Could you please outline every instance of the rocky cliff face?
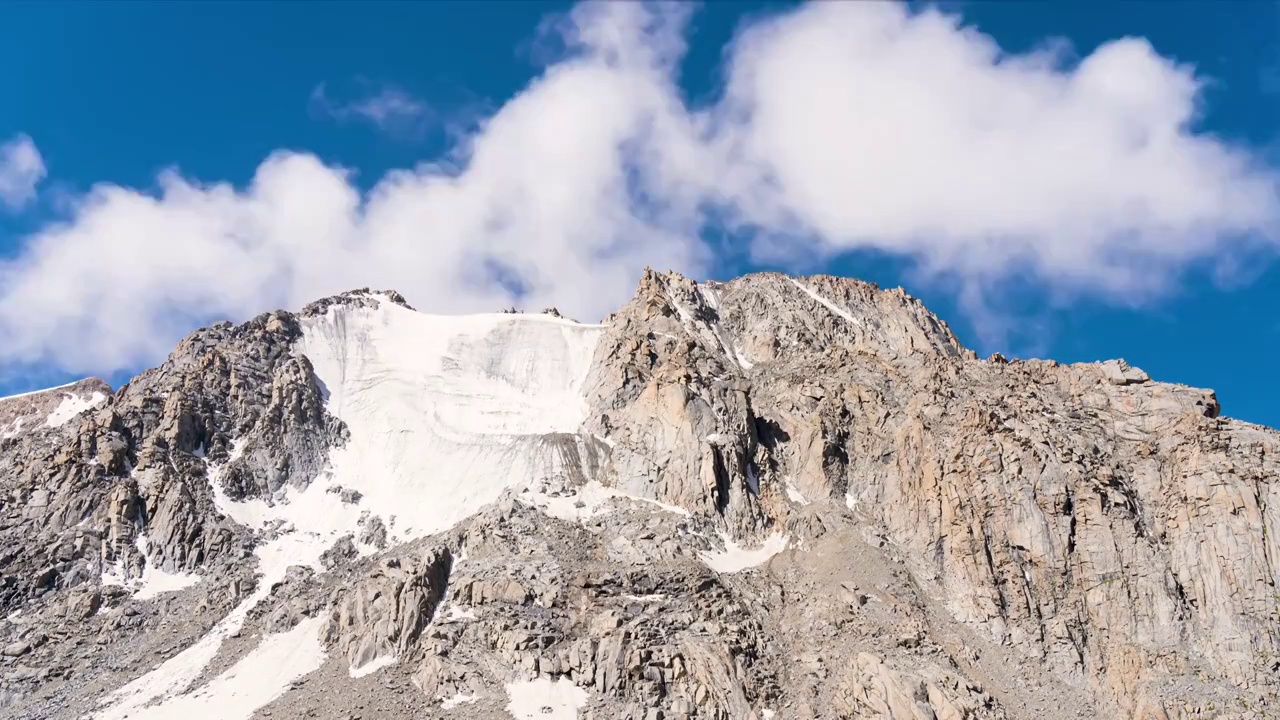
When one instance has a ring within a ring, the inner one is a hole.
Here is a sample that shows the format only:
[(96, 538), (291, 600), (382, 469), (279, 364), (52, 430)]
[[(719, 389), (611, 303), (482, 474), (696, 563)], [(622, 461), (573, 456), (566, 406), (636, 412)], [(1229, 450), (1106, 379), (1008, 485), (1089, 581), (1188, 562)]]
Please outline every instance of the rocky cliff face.
[(977, 358), (914, 298), (849, 279), (763, 274), (703, 285), (674, 274), (646, 273), (633, 300), (597, 327), (546, 315), (424, 320), (393, 293), (357, 292), (193, 334), (160, 366), (59, 425), (46, 424), (0, 439), (0, 702), (6, 716), (28, 718), (301, 717), (630, 718), (1159, 719), (1280, 717), (1280, 433), (1223, 418), (1212, 392), (1155, 382), (1121, 361), (1084, 365)]

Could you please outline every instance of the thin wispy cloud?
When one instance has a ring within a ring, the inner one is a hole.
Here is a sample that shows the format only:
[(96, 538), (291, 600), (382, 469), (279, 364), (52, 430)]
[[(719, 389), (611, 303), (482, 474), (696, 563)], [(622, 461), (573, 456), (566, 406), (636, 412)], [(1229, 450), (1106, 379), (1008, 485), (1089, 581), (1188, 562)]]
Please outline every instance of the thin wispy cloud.
[[(245, 317), (272, 307), (296, 307), (319, 296), (364, 285), (398, 288), (423, 310), (452, 312), (554, 304), (577, 318), (599, 318), (627, 299), (645, 265), (701, 274), (713, 267), (712, 250), (699, 238), (710, 230), (740, 238), (757, 260), (808, 263), (853, 251), (873, 251), (911, 260), (920, 278), (947, 286), (981, 327), (1010, 281), (1042, 287), (1054, 295), (1136, 304), (1173, 290), (1188, 266), (1226, 262), (1244, 252), (1274, 258), (1280, 215), (1277, 173), (1257, 151), (1196, 129), (1203, 79), (1138, 38), (1117, 39), (1075, 63), (1056, 48), (1012, 55), (953, 15), (882, 3), (817, 3), (751, 22), (726, 49), (725, 86), (711, 105), (689, 106), (676, 77), (687, 39), (688, 6), (606, 3), (581, 6), (552, 26), (566, 49), (537, 78), (431, 163), (389, 173), (367, 192), (310, 153), (279, 152), (266, 159), (244, 188), (166, 172), (155, 192), (102, 184), (81, 199), (71, 216), (28, 237), (17, 257), (0, 265), (0, 363), (51, 363), (68, 370), (101, 372), (153, 362), (201, 320)], [(340, 117), (368, 119), (418, 116), (412, 99), (341, 105)]]
[(28, 135), (18, 134), (0, 146), (0, 205), (11, 211), (20, 210), (36, 199), (38, 186), (48, 173), (42, 156), (32, 139)]
[(313, 90), (310, 100), (312, 111), (342, 123), (355, 122), (365, 122), (385, 132), (404, 135), (419, 135), (427, 128), (432, 115), (430, 105), (398, 88), (386, 86), (373, 93), (346, 100), (338, 100), (331, 96), (326, 84), (322, 83)]

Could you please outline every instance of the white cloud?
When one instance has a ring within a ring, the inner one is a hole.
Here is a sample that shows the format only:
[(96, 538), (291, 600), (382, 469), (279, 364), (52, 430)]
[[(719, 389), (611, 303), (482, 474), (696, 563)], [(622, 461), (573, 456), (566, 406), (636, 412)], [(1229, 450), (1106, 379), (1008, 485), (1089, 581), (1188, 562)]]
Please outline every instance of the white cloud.
[(1102, 46), (1071, 70), (1049, 50), (1023, 56), (1005, 56), (991, 40), (935, 11), (911, 16), (896, 7), (866, 3), (822, 3), (746, 32), (734, 48), (724, 136), (738, 159), (756, 168), (735, 200), (747, 219), (768, 227), (800, 227), (817, 236), (824, 250), (871, 248), (916, 256), (927, 269), (985, 282), (1024, 269), (1055, 283), (1126, 297), (1159, 289), (1184, 262), (1213, 254), (1246, 235), (1261, 233), (1274, 238), (1277, 218), (1276, 173), (1256, 166), (1251, 154), (1191, 130), (1200, 84), (1191, 71), (1159, 56), (1145, 41), (1129, 38)]
[(42, 156), (30, 136), (18, 134), (0, 146), (0, 203), (11, 210), (19, 210), (35, 199), (37, 186), (46, 176), (46, 169)]
[(379, 92), (347, 102), (336, 101), (330, 98), (326, 85), (322, 83), (313, 90), (311, 102), (314, 109), (339, 121), (364, 120), (383, 130), (395, 133), (416, 134), (424, 128), (430, 117), (430, 108), (425, 102), (396, 87), (384, 87)]
[(103, 185), (85, 197), (71, 219), (31, 236), (19, 257), (0, 266), (0, 359), (14, 362), (50, 361), (71, 370), (105, 370), (154, 361), (196, 322), (219, 316), (238, 318), (356, 286), (396, 287), (422, 308), (448, 312), (553, 304), (588, 320), (624, 301), (644, 265), (700, 273), (709, 267), (708, 249), (696, 238), (712, 219), (755, 231), (757, 257), (820, 257), (852, 250), (875, 250), (913, 258), (922, 273), (953, 283), (971, 312), (982, 313), (990, 291), (1011, 277), (1034, 279), (1053, 293), (1090, 293), (1126, 303), (1166, 291), (1186, 266), (1276, 244), (1277, 174), (1250, 152), (1194, 129), (1201, 81), (1136, 38), (1106, 44), (1074, 66), (1052, 51), (1004, 55), (991, 39), (941, 13), (873, 3), (818, 3), (752, 22), (727, 49), (726, 90), (714, 104), (691, 109), (681, 100), (676, 75), (686, 39), (684, 5), (585, 4), (559, 25), (571, 50), (438, 163), (389, 174), (364, 195), (337, 169), (309, 155), (279, 154), (266, 160), (247, 189), (198, 182), (167, 173), (156, 195)]

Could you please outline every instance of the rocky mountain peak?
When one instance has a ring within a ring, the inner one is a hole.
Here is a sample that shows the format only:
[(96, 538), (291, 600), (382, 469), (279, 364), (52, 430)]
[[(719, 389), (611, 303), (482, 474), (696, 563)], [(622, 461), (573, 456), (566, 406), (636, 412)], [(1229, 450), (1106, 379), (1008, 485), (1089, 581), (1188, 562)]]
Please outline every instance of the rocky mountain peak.
[(337, 306), (360, 307), (376, 307), (382, 302), (388, 302), (407, 309), (413, 309), (399, 292), (392, 290), (382, 290), (374, 291), (367, 288), (360, 288), (311, 302), (302, 308), (300, 316), (308, 316), (324, 314), (330, 307)]
[[(1280, 703), (1280, 602), (1280, 432), (1223, 418), (1213, 392), (1159, 382), (1123, 361), (1064, 365), (1048, 360), (977, 359), (938, 318), (904, 292), (841, 278), (763, 273), (717, 283), (647, 270), (634, 296), (603, 325), (582, 325), (539, 313), (438, 316), (413, 311), (397, 293), (362, 290), (190, 334), (164, 362), (120, 388), (78, 387), (105, 397), (61, 423), (0, 441), (0, 715), (28, 719), (164, 719), (216, 709), (219, 719), (388, 717), (708, 719), (853, 718), (1000, 720), (1267, 718)], [(9, 398), (0, 409), (48, 418), (48, 399)]]
[(908, 361), (922, 354), (975, 359), (976, 355), (962, 345), (945, 323), (900, 288), (886, 291), (860, 280), (822, 275), (795, 277), (769, 272), (748, 274), (726, 282), (696, 282), (675, 272), (661, 273), (646, 269), (634, 299), (610, 320), (650, 324), (658, 317), (674, 318), (685, 325), (699, 327), (739, 368), (746, 371), (757, 364), (844, 351), (875, 354), (889, 361)]

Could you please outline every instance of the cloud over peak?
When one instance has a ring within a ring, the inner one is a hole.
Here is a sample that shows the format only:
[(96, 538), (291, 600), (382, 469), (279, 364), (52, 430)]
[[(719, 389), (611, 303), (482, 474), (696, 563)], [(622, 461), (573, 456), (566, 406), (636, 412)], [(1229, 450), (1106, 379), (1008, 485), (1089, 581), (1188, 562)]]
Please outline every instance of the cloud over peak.
[[(689, 106), (676, 78), (686, 42), (686, 6), (610, 3), (581, 6), (557, 24), (568, 51), (437, 163), (390, 173), (364, 194), (338, 169), (306, 154), (277, 154), (265, 160), (248, 187), (206, 184), (167, 174), (155, 194), (102, 185), (83, 198), (70, 220), (29, 236), (20, 255), (0, 264), (0, 362), (52, 362), (70, 370), (105, 371), (157, 360), (193, 324), (217, 317), (244, 318), (271, 306), (296, 306), (322, 295), (357, 286), (396, 287), (421, 309), (452, 312), (552, 303), (582, 318), (600, 317), (626, 298), (644, 265), (702, 273), (715, 262), (700, 236), (712, 225), (729, 223), (757, 258), (820, 258), (854, 250), (876, 250), (911, 258), (922, 275), (955, 283), (980, 313), (984, 294), (1014, 276), (1055, 290), (1131, 302), (1164, 291), (1190, 263), (1231, 257), (1239, 248), (1276, 247), (1277, 175), (1250, 150), (1196, 131), (1201, 80), (1139, 39), (1117, 39), (1072, 65), (1051, 49), (1020, 55), (1004, 53), (993, 40), (948, 14), (877, 3), (816, 3), (746, 25), (726, 50), (725, 86), (712, 104)], [(356, 112), (371, 120), (414, 102), (403, 98)]]

